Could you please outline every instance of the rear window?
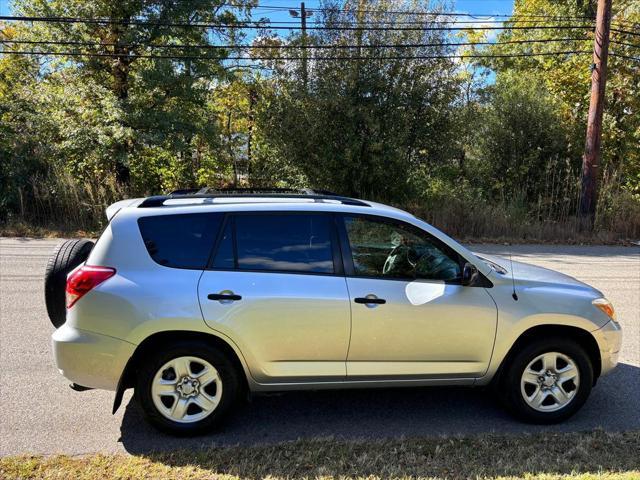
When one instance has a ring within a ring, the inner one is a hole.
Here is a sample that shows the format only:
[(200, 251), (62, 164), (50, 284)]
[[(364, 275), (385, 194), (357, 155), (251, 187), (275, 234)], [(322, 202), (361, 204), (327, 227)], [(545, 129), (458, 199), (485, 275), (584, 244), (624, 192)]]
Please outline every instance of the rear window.
[(182, 214), (142, 217), (137, 220), (143, 240), (149, 254), (155, 262), (168, 267), (190, 269), (204, 269), (207, 263), (224, 215), (220, 213), (202, 213), (200, 214)]
[(334, 273), (333, 259), (331, 217), (326, 215), (300, 214), (268, 214), (266, 215), (239, 215), (235, 216), (236, 235), (237, 265), (239, 269), (274, 271), (284, 271), (318, 273)]

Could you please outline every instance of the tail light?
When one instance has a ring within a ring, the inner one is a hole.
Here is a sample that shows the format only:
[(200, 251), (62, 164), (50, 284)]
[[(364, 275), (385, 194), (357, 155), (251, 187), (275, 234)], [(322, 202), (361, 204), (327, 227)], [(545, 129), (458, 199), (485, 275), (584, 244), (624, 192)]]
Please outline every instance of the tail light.
[(109, 267), (85, 265), (75, 271), (68, 276), (66, 284), (66, 308), (69, 309), (84, 295), (98, 285), (114, 275), (117, 271), (113, 268)]

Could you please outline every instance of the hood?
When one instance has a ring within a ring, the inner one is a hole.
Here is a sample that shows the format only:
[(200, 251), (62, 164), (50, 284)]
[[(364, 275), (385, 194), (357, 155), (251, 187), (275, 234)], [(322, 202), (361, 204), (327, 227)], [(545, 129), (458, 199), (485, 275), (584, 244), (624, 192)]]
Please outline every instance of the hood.
[(504, 272), (500, 272), (493, 268), (493, 274), (499, 277), (506, 278), (511, 278), (511, 268), (513, 268), (513, 277), (516, 283), (523, 287), (526, 283), (530, 286), (556, 286), (592, 292), (598, 296), (602, 296), (601, 292), (587, 284), (580, 281), (568, 275), (549, 269), (517, 261), (512, 262), (507, 258), (497, 256), (481, 254), (475, 254), (480, 258), (496, 264), (504, 270)]

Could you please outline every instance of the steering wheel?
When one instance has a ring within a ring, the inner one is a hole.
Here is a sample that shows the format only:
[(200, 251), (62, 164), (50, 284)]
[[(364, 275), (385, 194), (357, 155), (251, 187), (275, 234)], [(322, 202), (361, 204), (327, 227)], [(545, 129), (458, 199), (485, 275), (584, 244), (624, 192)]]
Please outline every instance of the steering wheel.
[(411, 267), (412, 272), (414, 272), (417, 265), (420, 260), (420, 256), (411, 247), (401, 244), (392, 248), (385, 261), (383, 268), (383, 274), (386, 275), (390, 273), (400, 265), (405, 262)]

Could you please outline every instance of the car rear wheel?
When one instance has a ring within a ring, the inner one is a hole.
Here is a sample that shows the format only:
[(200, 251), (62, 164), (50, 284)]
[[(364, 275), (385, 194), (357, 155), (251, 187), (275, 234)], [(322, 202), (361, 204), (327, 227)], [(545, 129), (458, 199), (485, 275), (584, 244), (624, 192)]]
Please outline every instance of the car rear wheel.
[(204, 343), (198, 342), (180, 342), (170, 346), (160, 346), (153, 358), (148, 358), (138, 371), (137, 379), (136, 394), (147, 419), (158, 429), (176, 435), (193, 435), (207, 432), (214, 428), (223, 420), (230, 409), (236, 403), (239, 396), (240, 384), (239, 374), (233, 364), (224, 354)]
[(65, 292), (67, 276), (70, 272), (87, 259), (95, 243), (86, 239), (76, 239), (62, 242), (55, 248), (47, 264), (45, 272), (45, 302), (49, 318), (54, 327), (58, 328), (64, 324), (66, 320)]
[(509, 360), (502, 383), (502, 395), (509, 410), (520, 418), (528, 422), (545, 424), (563, 421), (578, 411), (588, 398), (593, 384), (593, 369), (589, 356), (580, 344), (571, 340), (559, 338), (537, 340), (529, 344)]

